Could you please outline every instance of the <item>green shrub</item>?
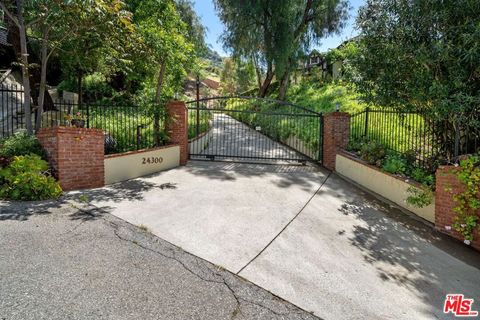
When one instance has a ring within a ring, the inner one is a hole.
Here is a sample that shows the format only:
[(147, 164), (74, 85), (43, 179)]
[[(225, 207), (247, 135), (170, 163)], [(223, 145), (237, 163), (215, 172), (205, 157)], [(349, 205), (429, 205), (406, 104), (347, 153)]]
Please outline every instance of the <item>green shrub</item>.
[(389, 173), (394, 174), (404, 174), (406, 173), (408, 164), (406, 159), (397, 154), (391, 154), (386, 157), (386, 159), (383, 165), (383, 170)]
[(363, 144), (367, 142), (365, 139), (361, 138), (357, 139), (350, 139), (348, 144), (346, 148), (347, 151), (352, 151), (356, 152), (360, 150)]
[(416, 167), (411, 170), (410, 175), (414, 180), (418, 182), (427, 186), (433, 186), (434, 184), (435, 178), (434, 180), (434, 175), (430, 173), (424, 169), (419, 167)]
[(15, 156), (12, 161), (7, 167), (0, 169), (0, 198), (15, 200), (41, 200), (57, 198), (61, 195), (62, 191), (59, 185), (52, 176), (47, 175), (48, 164), (37, 155), (32, 154), (25, 156)]
[(418, 187), (410, 186), (407, 191), (409, 195), (406, 200), (407, 203), (415, 207), (422, 208), (427, 206), (431, 204), (433, 200), (434, 196), (432, 189), (428, 187), (423, 186), (420, 188), (416, 188)]
[(381, 166), (382, 161), (385, 157), (386, 153), (386, 151), (385, 147), (381, 144), (375, 141), (369, 141), (362, 144), (359, 151), (360, 156), (362, 159), (370, 164)]
[(0, 142), (0, 156), (8, 159), (17, 156), (21, 156), (31, 154), (38, 154), (41, 158), (46, 159), (46, 153), (35, 136), (31, 136), (23, 132), (19, 132), (1, 141)]

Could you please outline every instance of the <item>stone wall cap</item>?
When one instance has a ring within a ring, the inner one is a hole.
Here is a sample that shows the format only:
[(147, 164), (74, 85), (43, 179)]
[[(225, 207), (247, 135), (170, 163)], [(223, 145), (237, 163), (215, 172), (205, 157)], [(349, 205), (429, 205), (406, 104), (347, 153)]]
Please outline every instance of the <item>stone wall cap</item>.
[(179, 144), (168, 144), (166, 145), (154, 148), (140, 149), (141, 150), (130, 151), (122, 153), (111, 154), (109, 155), (105, 155), (105, 159), (113, 158), (135, 154), (150, 152), (158, 150), (167, 149), (173, 147), (179, 147)]
[(324, 117), (350, 117), (350, 114), (347, 112), (341, 112), (336, 111), (332, 112), (326, 113), (325, 112)]
[(36, 133), (39, 134), (46, 134), (50, 132), (58, 132), (73, 133), (92, 134), (99, 134), (103, 135), (104, 133), (105, 132), (101, 129), (93, 128), (83, 128), (71, 127), (61, 126), (58, 126), (54, 127), (50, 127), (42, 128)]

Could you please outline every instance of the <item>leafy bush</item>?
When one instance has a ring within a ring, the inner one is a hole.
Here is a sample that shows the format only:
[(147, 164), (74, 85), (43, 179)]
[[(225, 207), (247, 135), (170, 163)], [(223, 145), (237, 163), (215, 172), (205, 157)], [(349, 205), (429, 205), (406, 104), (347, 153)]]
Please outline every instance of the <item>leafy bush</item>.
[(455, 221), (452, 226), (457, 231), (463, 235), (466, 241), (473, 241), (473, 232), (479, 225), (479, 218), (477, 213), (480, 209), (480, 199), (479, 195), (480, 185), (480, 156), (472, 156), (464, 160), (460, 161), (460, 169), (457, 173), (457, 177), (465, 189), (461, 192), (453, 195), (453, 200), (457, 203), (453, 210), (456, 214)]
[(415, 207), (422, 208), (427, 206), (431, 204), (433, 200), (433, 192), (431, 188), (425, 187), (420, 188), (414, 187), (413, 186), (408, 188), (407, 193), (408, 191), (409, 195), (406, 200), (407, 203)]
[(430, 173), (424, 169), (419, 167), (416, 167), (411, 170), (410, 175), (414, 180), (424, 185), (429, 186), (433, 186), (434, 184), (434, 175)]
[(15, 156), (12, 161), (7, 167), (0, 169), (0, 198), (4, 198), (14, 200), (43, 200), (53, 198), (57, 198), (61, 195), (62, 191), (59, 185), (52, 176), (47, 175), (48, 164), (37, 155), (32, 154), (25, 156)]
[(35, 136), (28, 135), (24, 132), (19, 132), (1, 141), (0, 142), (0, 157), (9, 159), (15, 156), (21, 156), (31, 154), (38, 154), (41, 158), (46, 159), (46, 153)]
[(385, 157), (386, 153), (386, 151), (385, 147), (381, 144), (375, 141), (369, 141), (362, 144), (359, 151), (360, 156), (362, 159), (370, 164), (381, 166), (382, 161)]
[(404, 174), (406, 173), (408, 164), (407, 165), (407, 160), (401, 156), (397, 154), (391, 154), (386, 157), (386, 159), (383, 165), (383, 170), (389, 173), (394, 174)]
[(328, 112), (335, 111), (338, 103), (341, 111), (353, 113), (364, 110), (367, 105), (359, 99), (360, 97), (353, 87), (339, 83), (331, 83), (323, 85), (317, 81), (305, 80), (298, 84), (290, 87), (287, 93), (287, 101), (294, 103), (306, 108), (319, 112)]
[(114, 91), (112, 87), (108, 83), (106, 76), (99, 72), (94, 73), (86, 76), (84, 80), (84, 84), (83, 93), (86, 101), (93, 101), (97, 102), (101, 99), (105, 97), (111, 97), (114, 95)]
[(366, 141), (363, 139), (350, 139), (348, 144), (346, 148), (347, 151), (352, 151), (356, 152), (360, 150), (362, 146)]

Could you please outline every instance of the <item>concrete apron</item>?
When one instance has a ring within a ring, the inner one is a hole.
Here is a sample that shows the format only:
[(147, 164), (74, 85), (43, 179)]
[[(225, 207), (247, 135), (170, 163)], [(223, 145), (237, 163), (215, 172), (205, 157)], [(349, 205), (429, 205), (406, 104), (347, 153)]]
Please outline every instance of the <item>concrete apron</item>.
[[(292, 166), (254, 165), (198, 161), (192, 162), (187, 166), (160, 173), (156, 175), (132, 180), (105, 188), (92, 191), (90, 198), (93, 204), (135, 225), (144, 225), (154, 234), (196, 255), (236, 273), (244, 267), (264, 248), (301, 209), (318, 188), (326, 176), (325, 172), (306, 166)], [(133, 191), (125, 192), (125, 188)]]
[(322, 318), (329, 319), (414, 319), (449, 318), (441, 312), (446, 293), (462, 293), (471, 298), (480, 298), (480, 256), (454, 242), (441, 239), (422, 223), (416, 222), (397, 209), (383, 204), (335, 175), (327, 177), (328, 173), (308, 167), (245, 165), (222, 163), (194, 162), (187, 166), (147, 177), (88, 192), (93, 204), (133, 224), (146, 226), (152, 233), (181, 247), (185, 250), (238, 274), (279, 296)]

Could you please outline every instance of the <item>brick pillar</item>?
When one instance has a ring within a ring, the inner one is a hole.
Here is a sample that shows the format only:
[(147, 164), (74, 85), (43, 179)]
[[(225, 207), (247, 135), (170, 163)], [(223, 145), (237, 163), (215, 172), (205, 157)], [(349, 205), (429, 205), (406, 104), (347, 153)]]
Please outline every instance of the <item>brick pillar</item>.
[[(442, 166), (437, 169), (436, 174), (435, 206), (435, 226), (438, 230), (451, 236), (463, 242), (463, 236), (452, 228), (451, 227), (454, 222), (454, 218), (456, 214), (453, 210), (457, 205), (453, 198), (454, 194), (460, 193), (464, 190), (464, 186), (458, 179), (456, 175), (457, 168), (453, 166)], [(473, 234), (474, 239), (470, 245), (480, 251), (480, 233), (477, 227)], [(480, 218), (480, 211), (476, 213)]]
[(180, 101), (172, 101), (167, 104), (167, 110), (168, 118), (166, 122), (166, 133), (170, 138), (170, 142), (180, 145), (180, 165), (186, 165), (188, 158), (188, 110), (184, 102)]
[(334, 171), (335, 169), (336, 155), (338, 151), (346, 148), (348, 143), (350, 126), (350, 117), (348, 113), (342, 112), (333, 112), (324, 115), (323, 134), (323, 166), (330, 170)]
[(104, 170), (104, 135), (102, 130), (70, 127), (51, 127), (49, 128), (43, 128), (38, 132), (37, 136), (40, 142), (48, 154), (49, 162), (54, 174), (64, 191), (79, 189), (100, 187), (104, 186), (105, 177)]

